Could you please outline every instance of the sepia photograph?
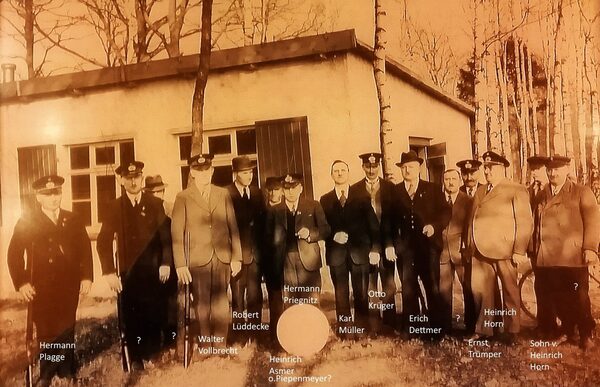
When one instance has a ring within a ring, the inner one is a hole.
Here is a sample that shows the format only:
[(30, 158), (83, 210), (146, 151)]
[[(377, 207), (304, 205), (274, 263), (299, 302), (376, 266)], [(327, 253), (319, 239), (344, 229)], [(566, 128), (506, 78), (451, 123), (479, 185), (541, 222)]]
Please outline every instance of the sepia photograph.
[(600, 379), (600, 0), (0, 0), (0, 385), (5, 386), (386, 386), (596, 386)]

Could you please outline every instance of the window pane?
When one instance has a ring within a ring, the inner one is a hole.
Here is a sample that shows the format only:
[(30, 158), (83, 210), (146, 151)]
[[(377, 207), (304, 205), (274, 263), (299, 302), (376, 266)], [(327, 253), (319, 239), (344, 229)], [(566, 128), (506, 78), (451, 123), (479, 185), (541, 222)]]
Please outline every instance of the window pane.
[(85, 169), (90, 167), (90, 163), (89, 146), (82, 146), (80, 147), (74, 147), (70, 148), (70, 153), (71, 169)]
[(187, 186), (189, 173), (190, 169), (189, 166), (182, 166), (181, 169), (181, 173), (182, 189), (185, 189)]
[(98, 211), (98, 222), (102, 223), (106, 214), (108, 203), (116, 197), (116, 188), (115, 177), (111, 175), (107, 176), (96, 176), (97, 189)]
[(218, 186), (223, 187), (229, 185), (232, 181), (232, 167), (229, 165), (225, 166), (218, 166), (214, 168), (214, 173), (212, 179), (212, 183)]
[(230, 136), (228, 133), (227, 135), (213, 136), (208, 138), (209, 148), (209, 152), (214, 155), (221, 154), (231, 154), (231, 141)]
[(191, 155), (191, 138), (190, 134), (185, 136), (180, 136), (179, 139), (179, 144), (180, 160), (188, 160), (188, 159)]
[(115, 150), (114, 146), (99, 146), (95, 148), (96, 158), (96, 165), (109, 165), (115, 163)]
[(87, 226), (91, 226), (91, 203), (89, 202), (73, 202), (72, 206), (73, 212), (79, 216), (83, 223)]
[(72, 198), (73, 200), (90, 199), (91, 197), (90, 179), (90, 175), (76, 175), (71, 177), (71, 182)]
[(256, 154), (257, 150), (256, 149), (256, 133), (254, 129), (249, 129), (247, 130), (240, 130), (236, 131), (237, 147), (237, 151), (238, 155)]
[(134, 142), (132, 141), (125, 141), (127, 142), (122, 142), (119, 144), (120, 148), (120, 163), (122, 164), (131, 162), (135, 160), (135, 155)]

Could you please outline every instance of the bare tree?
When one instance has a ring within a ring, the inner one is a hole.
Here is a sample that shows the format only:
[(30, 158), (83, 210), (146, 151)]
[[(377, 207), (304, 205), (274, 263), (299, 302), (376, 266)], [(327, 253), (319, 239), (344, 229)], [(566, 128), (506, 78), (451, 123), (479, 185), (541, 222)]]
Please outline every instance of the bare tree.
[(373, 63), (373, 69), (379, 105), (380, 121), (380, 145), (383, 156), (383, 172), (386, 177), (391, 172), (390, 168), (393, 163), (391, 152), (393, 129), (391, 123), (391, 105), (386, 80), (386, 47), (387, 43), (385, 22), (386, 12), (381, 0), (375, 0), (374, 4), (375, 12), (375, 41)]
[[(15, 55), (11, 57), (21, 59), (26, 63), (27, 73), (27, 78), (31, 79), (50, 75), (53, 71), (46, 69), (49, 62), (49, 53), (57, 46), (54, 42), (47, 40), (45, 36), (37, 33), (38, 20), (52, 14), (64, 5), (63, 1), (55, 0), (34, 1), (30, 0), (5, 0), (0, 3), (0, 18), (2, 22), (2, 35), (20, 43), (24, 47), (24, 56)], [(54, 23), (46, 28), (45, 32), (61, 35), (74, 24), (71, 20), (57, 19)]]

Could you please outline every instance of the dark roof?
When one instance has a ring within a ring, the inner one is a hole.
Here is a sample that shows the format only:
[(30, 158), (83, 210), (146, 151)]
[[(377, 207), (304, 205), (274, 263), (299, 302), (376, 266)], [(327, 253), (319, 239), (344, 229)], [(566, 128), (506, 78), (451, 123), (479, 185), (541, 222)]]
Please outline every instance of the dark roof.
[[(195, 77), (199, 61), (199, 55), (195, 54), (122, 66), (64, 74), (35, 79), (0, 84), (0, 101), (6, 103), (24, 101), (61, 94), (79, 95), (87, 89), (96, 89), (119, 85), (126, 86), (137, 83), (170, 78)], [(261, 64), (296, 60), (314, 57), (326, 57), (332, 54), (346, 52), (353, 52), (370, 61), (373, 55), (372, 48), (365, 44), (357, 41), (354, 30), (340, 31), (262, 44), (215, 51), (211, 52), (211, 71), (219, 72), (242, 67), (253, 67)], [(473, 115), (474, 111), (472, 107), (424, 80), (394, 60), (387, 57), (387, 71), (393, 74), (426, 93), (468, 115)]]

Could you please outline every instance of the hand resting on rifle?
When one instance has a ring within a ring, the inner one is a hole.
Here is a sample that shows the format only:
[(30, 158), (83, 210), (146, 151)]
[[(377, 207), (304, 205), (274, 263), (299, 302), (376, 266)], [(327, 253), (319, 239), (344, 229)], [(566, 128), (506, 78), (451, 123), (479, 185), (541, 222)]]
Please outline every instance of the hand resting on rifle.
[(120, 280), (117, 276), (117, 275), (113, 273), (113, 274), (104, 275), (104, 277), (107, 282), (112, 290), (118, 293), (122, 292), (122, 285)]
[(190, 272), (187, 266), (183, 266), (176, 269), (177, 274), (179, 281), (180, 282), (187, 285), (188, 284), (192, 282), (192, 277)]
[(22, 298), (27, 301), (32, 301), (36, 293), (34, 288), (33, 287), (30, 283), (26, 283), (19, 288), (19, 292)]

